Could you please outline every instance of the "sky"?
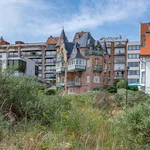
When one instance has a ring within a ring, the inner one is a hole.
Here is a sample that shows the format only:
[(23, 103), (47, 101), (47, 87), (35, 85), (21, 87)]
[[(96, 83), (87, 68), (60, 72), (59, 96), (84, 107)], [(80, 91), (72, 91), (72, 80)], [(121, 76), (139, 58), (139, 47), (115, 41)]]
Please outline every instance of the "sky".
[(139, 41), (140, 22), (150, 22), (150, 0), (1, 0), (0, 5), (0, 34), (7, 42), (13, 43), (18, 40), (24, 41), (25, 43), (34, 42), (45, 42), (49, 36), (59, 36), (62, 29), (64, 27), (67, 37), (71, 42), (75, 33), (75, 32), (84, 31), (91, 32), (92, 36), (96, 39), (100, 39), (102, 37), (117, 37), (121, 36), (129, 39), (129, 41)]

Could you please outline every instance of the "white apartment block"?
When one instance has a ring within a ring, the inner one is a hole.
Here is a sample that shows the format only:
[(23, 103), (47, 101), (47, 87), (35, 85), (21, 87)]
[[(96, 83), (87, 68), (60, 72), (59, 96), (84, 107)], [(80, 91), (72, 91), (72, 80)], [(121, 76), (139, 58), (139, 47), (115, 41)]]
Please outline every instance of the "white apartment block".
[(35, 62), (35, 61), (32, 60), (27, 58), (21, 57), (9, 57), (9, 54), (4, 52), (2, 53), (0, 53), (0, 67), (1, 71), (7, 70), (8, 69), (12, 69), (14, 75), (19, 76), (23, 76), (23, 75), (27, 77), (34, 76), (38, 76), (38, 66)]
[(140, 81), (139, 82), (140, 76), (140, 42), (128, 42), (127, 47), (127, 66), (129, 67), (128, 72), (128, 81), (129, 85), (131, 83), (139, 83)]

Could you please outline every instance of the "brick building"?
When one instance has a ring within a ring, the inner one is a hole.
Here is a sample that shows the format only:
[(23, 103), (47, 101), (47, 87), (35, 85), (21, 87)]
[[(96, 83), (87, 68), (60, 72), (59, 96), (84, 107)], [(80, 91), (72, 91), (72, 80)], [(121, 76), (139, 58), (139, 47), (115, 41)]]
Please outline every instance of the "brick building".
[(56, 67), (57, 79), (56, 77), (57, 84), (56, 82), (57, 87), (64, 87), (65, 89), (65, 93), (72, 94), (77, 94), (95, 90), (103, 89), (103, 88), (108, 86), (109, 82), (108, 72), (110, 68), (107, 65), (109, 61), (109, 56), (107, 53), (107, 48), (104, 42), (104, 45), (106, 49), (102, 48), (102, 47), (99, 41), (97, 41), (93, 38), (89, 32), (77, 32), (75, 35), (73, 42), (68, 42), (68, 40), (65, 34), (64, 30), (62, 30), (60, 37), (56, 46), (57, 56), (56, 63)]
[(110, 60), (108, 65), (110, 69), (109, 74), (110, 80), (110, 84), (114, 84), (112, 83), (117, 79), (125, 79), (126, 81), (127, 75), (126, 77), (127, 69), (127, 63), (126, 65), (127, 59), (127, 47), (128, 39), (127, 39), (120, 37), (110, 37), (106, 38), (104, 37), (100, 39), (100, 42), (102, 46), (104, 42), (106, 42), (107, 48), (108, 54), (109, 52), (109, 58), (110, 56), (109, 60)]

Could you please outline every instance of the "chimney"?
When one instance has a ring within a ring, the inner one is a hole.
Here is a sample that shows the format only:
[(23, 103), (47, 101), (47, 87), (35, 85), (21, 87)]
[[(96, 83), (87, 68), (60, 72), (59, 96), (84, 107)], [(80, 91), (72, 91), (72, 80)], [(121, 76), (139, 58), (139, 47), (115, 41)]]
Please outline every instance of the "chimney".
[(20, 41), (15, 41), (15, 44), (26, 44), (24, 42)]

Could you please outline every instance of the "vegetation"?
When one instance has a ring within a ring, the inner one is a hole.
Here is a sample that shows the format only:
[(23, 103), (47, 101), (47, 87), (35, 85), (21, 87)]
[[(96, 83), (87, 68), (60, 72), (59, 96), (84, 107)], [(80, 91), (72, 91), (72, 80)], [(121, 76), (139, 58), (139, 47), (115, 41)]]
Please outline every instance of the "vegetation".
[[(33, 78), (16, 77), (12, 76), (7, 73), (2, 73), (0, 76), (0, 150), (80, 150), (100, 150), (98, 149), (107, 150), (107, 149), (114, 150), (128, 149), (141, 150), (150, 149), (150, 106), (149, 108), (150, 100), (150, 96), (140, 91), (135, 91), (127, 90), (127, 99), (129, 103), (125, 104), (126, 98), (126, 89), (119, 87), (116, 92), (110, 93), (107, 91), (97, 91), (80, 95), (67, 95), (63, 97), (58, 93), (54, 93), (51, 91), (42, 92), (43, 87)], [(119, 82), (113, 85), (115, 88), (119, 83)]]

